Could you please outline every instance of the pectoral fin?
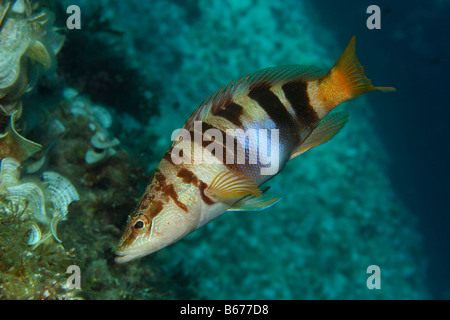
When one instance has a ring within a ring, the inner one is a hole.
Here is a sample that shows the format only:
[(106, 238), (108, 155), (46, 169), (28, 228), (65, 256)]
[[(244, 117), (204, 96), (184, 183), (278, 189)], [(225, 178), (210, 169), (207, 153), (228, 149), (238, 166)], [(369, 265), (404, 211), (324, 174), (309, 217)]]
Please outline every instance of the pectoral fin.
[(341, 112), (333, 113), (322, 120), (318, 125), (303, 143), (299, 146), (295, 152), (291, 155), (290, 160), (311, 149), (321, 144), (326, 142), (336, 135), (339, 131), (341, 129), (344, 127), (348, 120), (349, 114), (346, 110)]
[(261, 192), (254, 180), (251, 179), (236, 171), (225, 171), (218, 174), (214, 179), (209, 187), (205, 191), (208, 195), (219, 200), (225, 200), (237, 198), (245, 196), (251, 194), (255, 196), (260, 197), (262, 193)]

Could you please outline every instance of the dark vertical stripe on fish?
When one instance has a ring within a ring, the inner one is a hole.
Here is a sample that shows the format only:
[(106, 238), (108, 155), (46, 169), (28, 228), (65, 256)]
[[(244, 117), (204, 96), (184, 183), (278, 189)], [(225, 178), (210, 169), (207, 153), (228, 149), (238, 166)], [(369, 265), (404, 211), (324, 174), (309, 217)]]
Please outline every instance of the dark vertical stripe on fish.
[(159, 201), (155, 201), (152, 206), (151, 209), (149, 216), (149, 219), (152, 220), (161, 212), (164, 206), (162, 201), (158, 200)]
[(213, 114), (216, 116), (218, 116), (226, 119), (240, 128), (242, 127), (242, 123), (240, 119), (241, 116), (243, 112), (243, 107), (240, 105), (233, 102), (231, 102), (223, 108)]
[(302, 80), (295, 80), (288, 82), (281, 87), (287, 99), (291, 105), (295, 112), (300, 123), (308, 128), (313, 128), (317, 123), (320, 120), (314, 109), (311, 104), (307, 92), (307, 83)]
[(161, 191), (166, 185), (166, 178), (159, 168), (156, 168), (154, 174), (154, 183), (152, 183), (156, 191)]
[[(172, 156), (173, 146), (171, 146), (165, 154), (164, 153), (163, 159), (167, 160), (170, 164), (174, 165), (174, 162), (172, 160)], [(180, 154), (180, 158), (182, 155), (183, 154)]]
[(177, 177), (180, 177), (184, 183), (191, 184), (195, 186), (199, 189), (202, 201), (207, 204), (210, 205), (214, 204), (214, 201), (207, 196), (206, 195), (204, 191), (207, 187), (207, 184), (202, 181), (199, 179), (197, 177), (191, 170), (185, 168), (181, 168), (177, 173)]
[(186, 212), (188, 211), (186, 205), (180, 201), (179, 202), (178, 195), (175, 190), (173, 184), (168, 184), (164, 191), (164, 193), (167, 195), (173, 200), (176, 205), (184, 211)]
[(149, 225), (150, 230), (152, 228), (153, 220), (163, 209), (164, 207), (164, 205), (162, 201), (158, 200), (158, 201), (153, 202), (151, 208), (150, 206), (150, 211), (148, 215), (149, 220), (150, 222), (150, 227)]
[(275, 124), (280, 133), (280, 138), (288, 142), (289, 149), (293, 148), (298, 142), (300, 138), (299, 133), (299, 129), (292, 117), (284, 105), (280, 100), (277, 95), (272, 92), (269, 85), (264, 83), (250, 89), (248, 96), (257, 102), (262, 109), (264, 109)]
[[(218, 142), (216, 142), (222, 150), (222, 158), (218, 157), (218, 159), (230, 169), (237, 163), (237, 151), (236, 153), (237, 145), (236, 138), (228, 135), (223, 130), (219, 129), (212, 125), (206, 122), (202, 122), (202, 138), (201, 145), (203, 149), (204, 149), (212, 143), (212, 141), (202, 141), (206, 131), (210, 129), (214, 129), (221, 133), (222, 139), (222, 145)], [(227, 150), (227, 139), (233, 139), (233, 150)], [(231, 162), (226, 160), (227, 156), (227, 152), (232, 152), (233, 159)], [(195, 141), (198, 143), (199, 141)]]
[(162, 192), (164, 195), (169, 196), (178, 207), (187, 212), (187, 208), (185, 204), (180, 201), (179, 201), (177, 192), (176, 192), (172, 183), (168, 184), (165, 176), (158, 167), (155, 171), (154, 176), (154, 181), (152, 184), (153, 190), (158, 192)]

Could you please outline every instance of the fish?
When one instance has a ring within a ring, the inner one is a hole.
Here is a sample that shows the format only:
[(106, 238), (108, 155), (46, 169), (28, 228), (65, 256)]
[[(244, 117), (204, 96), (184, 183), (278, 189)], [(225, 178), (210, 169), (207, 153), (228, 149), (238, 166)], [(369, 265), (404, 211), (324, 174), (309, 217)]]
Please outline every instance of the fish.
[(183, 127), (172, 134), (172, 144), (157, 167), (135, 210), (129, 215), (125, 229), (115, 252), (115, 263), (124, 263), (148, 255), (177, 242), (192, 232), (230, 211), (257, 211), (269, 208), (280, 201), (281, 197), (262, 185), (279, 173), (289, 161), (311, 149), (326, 142), (336, 135), (347, 123), (349, 116), (347, 111), (329, 113), (344, 102), (371, 91), (393, 92), (395, 87), (375, 87), (367, 77), (355, 53), (355, 35), (343, 53), (328, 72), (315, 66), (293, 65), (266, 68), (231, 83), (207, 98), (194, 112)]

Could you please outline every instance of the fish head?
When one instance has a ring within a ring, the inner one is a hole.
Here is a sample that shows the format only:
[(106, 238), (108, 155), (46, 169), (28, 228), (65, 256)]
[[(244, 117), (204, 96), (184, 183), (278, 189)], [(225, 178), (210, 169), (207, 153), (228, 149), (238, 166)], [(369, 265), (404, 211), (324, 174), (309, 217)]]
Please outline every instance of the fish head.
[(147, 255), (155, 252), (179, 240), (194, 230), (197, 223), (193, 216), (170, 202), (166, 203), (157, 199), (151, 203), (146, 210), (142, 207), (142, 202), (134, 214), (130, 215), (125, 231), (120, 240), (116, 252), (115, 263), (124, 263)]

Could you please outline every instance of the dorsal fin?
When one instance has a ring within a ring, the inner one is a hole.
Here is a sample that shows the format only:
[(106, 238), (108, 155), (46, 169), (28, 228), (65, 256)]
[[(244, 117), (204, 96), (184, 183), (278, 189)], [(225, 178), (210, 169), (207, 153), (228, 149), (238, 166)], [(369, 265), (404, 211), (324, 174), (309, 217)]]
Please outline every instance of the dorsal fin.
[(321, 144), (326, 142), (336, 135), (340, 131), (338, 130), (342, 129), (348, 121), (349, 113), (346, 111), (334, 113), (329, 115), (321, 121), (308, 137), (295, 151), (291, 156), (290, 160), (311, 149)]
[(195, 121), (204, 121), (206, 117), (210, 112), (214, 112), (227, 105), (228, 102), (231, 102), (237, 89), (238, 89), (244, 80), (242, 77), (239, 81), (233, 81), (205, 99), (194, 112), (184, 125), (184, 128), (189, 130), (192, 126)]
[(314, 66), (298, 65), (285, 65), (285, 66), (265, 68), (237, 81), (233, 81), (205, 99), (194, 112), (184, 125), (184, 128), (189, 130), (195, 121), (204, 121), (206, 117), (210, 112), (214, 113), (227, 106), (234, 99), (238, 98), (241, 93), (245, 93), (248, 88), (256, 86), (260, 83), (263, 84), (275, 85), (281, 82), (288, 82), (297, 79), (302, 79), (306, 81), (317, 79), (327, 73), (323, 70)]
[(317, 79), (321, 77), (327, 73), (322, 69), (314, 66), (304, 65), (285, 65), (278, 67), (269, 67), (258, 71), (247, 77), (246, 81), (249, 86), (253, 86), (259, 82), (268, 82), (272, 85), (275, 85), (280, 82), (288, 82), (292, 80), (296, 80), (301, 79), (305, 81), (309, 81)]

